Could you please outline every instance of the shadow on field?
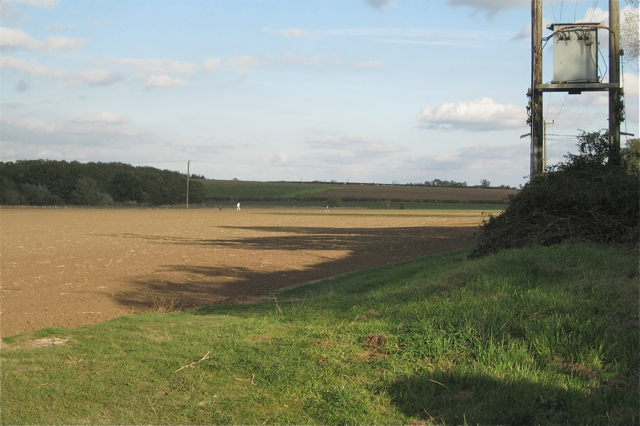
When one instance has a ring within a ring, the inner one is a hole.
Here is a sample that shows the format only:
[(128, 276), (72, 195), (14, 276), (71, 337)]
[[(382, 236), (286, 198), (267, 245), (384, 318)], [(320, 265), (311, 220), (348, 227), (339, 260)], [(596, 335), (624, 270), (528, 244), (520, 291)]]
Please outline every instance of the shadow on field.
[(430, 376), (419, 376), (397, 381), (387, 390), (394, 404), (408, 417), (419, 419), (426, 424), (491, 424), (514, 425), (551, 424), (584, 424), (593, 420), (588, 413), (581, 412), (587, 404), (588, 396), (584, 393), (547, 385), (539, 384), (524, 380), (513, 381), (506, 383), (487, 376), (477, 375), (465, 375), (437, 372)]
[[(155, 274), (135, 279), (131, 291), (115, 296), (118, 303), (138, 309), (153, 308), (158, 300), (179, 300), (179, 308), (185, 308), (231, 300), (241, 301), (271, 294), (275, 291), (375, 266), (384, 265), (459, 249), (469, 245), (477, 227), (425, 227), (373, 228), (229, 227), (256, 232), (288, 233), (288, 235), (246, 237), (226, 240), (161, 238), (154, 236), (148, 238), (161, 239), (163, 244), (192, 245), (224, 249), (206, 264), (195, 265), (173, 264), (159, 266)], [(260, 256), (270, 256), (270, 270), (261, 269)], [(279, 270), (273, 270), (274, 261), (285, 257), (287, 263), (279, 265)], [(306, 259), (306, 264), (290, 257), (300, 256)], [(230, 256), (237, 261), (235, 265), (223, 265), (231, 261)], [(146, 238), (141, 235), (126, 235), (130, 238)], [(279, 258), (277, 252), (283, 252)]]

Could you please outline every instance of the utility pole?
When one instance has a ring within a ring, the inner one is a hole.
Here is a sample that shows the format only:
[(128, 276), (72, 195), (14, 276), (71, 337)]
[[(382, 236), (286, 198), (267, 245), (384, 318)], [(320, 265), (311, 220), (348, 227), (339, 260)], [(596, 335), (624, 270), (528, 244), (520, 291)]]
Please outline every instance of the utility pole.
[[(551, 26), (557, 39), (554, 43), (554, 81), (549, 84), (542, 84), (542, 0), (532, 0), (532, 81), (530, 90), (527, 94), (530, 98), (527, 109), (530, 114), (531, 134), (531, 157), (530, 178), (532, 179), (543, 170), (543, 160), (545, 136), (542, 96), (543, 92), (567, 92), (571, 94), (580, 94), (584, 91), (609, 91), (609, 145), (608, 162), (613, 165), (620, 164), (620, 122), (624, 120), (620, 83), (620, 26), (619, 19), (620, 9), (619, 0), (609, 0), (609, 82), (603, 83), (597, 73), (597, 51), (590, 53), (592, 49), (597, 49), (597, 29), (602, 27), (600, 23), (555, 24)], [(577, 59), (592, 55), (592, 71)], [(556, 59), (560, 59), (561, 66), (556, 70)]]
[(609, 164), (614, 165), (620, 164), (620, 123), (622, 120), (622, 108), (620, 96), (620, 21), (620, 7), (619, 0), (609, 0), (609, 81), (614, 87), (609, 88)]
[(532, 71), (531, 94), (531, 148), (530, 171), (530, 179), (543, 172), (543, 137), (544, 133), (543, 126), (544, 121), (543, 116), (543, 93), (539, 86), (542, 82), (542, 0), (532, 0), (532, 7), (531, 11), (532, 21)]
[(186, 209), (188, 209), (189, 205), (189, 188), (190, 172), (189, 170), (190, 162), (188, 159), (187, 179), (187, 183), (186, 202)]
[(547, 146), (548, 148), (547, 137), (547, 124), (554, 124), (555, 119), (554, 121), (553, 119), (551, 123), (544, 121), (544, 143), (543, 147), (544, 155), (543, 169), (545, 170), (547, 169), (548, 159), (548, 153)]

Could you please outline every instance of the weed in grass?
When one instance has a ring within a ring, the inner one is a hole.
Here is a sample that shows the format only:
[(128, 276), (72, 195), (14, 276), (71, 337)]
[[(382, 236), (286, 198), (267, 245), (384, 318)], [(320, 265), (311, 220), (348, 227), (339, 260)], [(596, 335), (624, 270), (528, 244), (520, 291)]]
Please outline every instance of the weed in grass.
[(161, 313), (171, 313), (180, 312), (181, 310), (179, 305), (180, 299), (176, 297), (170, 299), (162, 298), (154, 301), (152, 306), (148, 312)]

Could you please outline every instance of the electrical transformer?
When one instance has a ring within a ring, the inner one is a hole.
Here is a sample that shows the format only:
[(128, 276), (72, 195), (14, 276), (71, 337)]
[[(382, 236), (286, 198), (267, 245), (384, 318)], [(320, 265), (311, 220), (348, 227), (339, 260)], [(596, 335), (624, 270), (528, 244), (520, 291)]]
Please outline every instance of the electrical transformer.
[(598, 74), (598, 30), (593, 26), (600, 25), (595, 23), (581, 24), (558, 23), (548, 26), (553, 31), (554, 63), (554, 83), (596, 83), (600, 82)]

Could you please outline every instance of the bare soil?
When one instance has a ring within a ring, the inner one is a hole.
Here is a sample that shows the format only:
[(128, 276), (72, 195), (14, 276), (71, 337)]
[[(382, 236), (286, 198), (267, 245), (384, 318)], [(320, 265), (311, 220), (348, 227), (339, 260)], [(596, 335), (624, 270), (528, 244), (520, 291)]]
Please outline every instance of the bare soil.
[(453, 250), (467, 246), (482, 220), (481, 211), (331, 210), (264, 209), (243, 211), (208, 209), (65, 209), (3, 208), (0, 212), (1, 336), (56, 326), (71, 327), (94, 323), (124, 315), (147, 311), (161, 311), (173, 303), (181, 309), (225, 301), (243, 301), (266, 296), (281, 289), (366, 268)]

